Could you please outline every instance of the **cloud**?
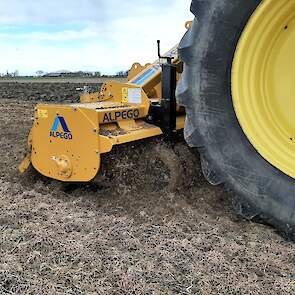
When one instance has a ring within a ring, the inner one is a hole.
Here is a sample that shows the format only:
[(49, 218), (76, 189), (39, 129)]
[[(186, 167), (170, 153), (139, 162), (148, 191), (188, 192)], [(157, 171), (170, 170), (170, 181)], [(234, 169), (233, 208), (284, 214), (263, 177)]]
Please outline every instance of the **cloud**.
[(73, 41), (78, 40), (95, 38), (99, 37), (101, 33), (99, 29), (92, 26), (90, 26), (80, 30), (67, 30), (49, 33), (47, 32), (42, 32), (20, 33), (21, 34), (2, 33), (0, 31), (0, 42), (22, 41), (36, 42), (41, 41)]
[(43, 0), (10, 0), (8, 5), (6, 0), (0, 0), (0, 7), (1, 14), (0, 19), (0, 23), (8, 24), (45, 23), (49, 24), (54, 23), (70, 22), (92, 20), (94, 19), (98, 21), (102, 18), (103, 14), (98, 13), (97, 8), (105, 9), (104, 1), (84, 0), (49, 0), (51, 1)]
[(105, 1), (99, 0), (28, 0), (10, 0), (8, 5), (7, 0), (0, 0), (0, 9), (1, 13), (0, 18), (0, 23), (5, 24), (18, 24), (35, 23), (40, 24), (63, 23), (68, 22), (73, 23), (77, 22), (90, 23), (96, 22), (106, 26), (107, 24), (106, 20), (111, 21), (116, 18), (123, 17), (127, 18), (137, 14), (149, 14), (154, 12), (154, 7), (157, 7), (157, 10), (162, 13), (173, 1), (167, 0), (163, 0), (159, 1), (155, 0), (143, 0), (139, 1), (131, 0), (127, 0), (123, 1), (119, 0), (109, 0)]
[[(22, 73), (33, 73), (38, 70), (53, 71), (61, 69), (76, 70), (98, 70), (104, 73), (113, 73), (117, 71), (127, 69), (136, 61), (144, 63), (156, 60), (156, 40), (161, 38), (163, 52), (169, 49), (179, 42), (185, 31), (184, 24), (186, 20), (193, 18), (189, 11), (190, 0), (165, 0), (161, 1), (147, 0), (138, 1), (134, 0), (124, 1), (111, 0), (103, 2), (91, 0), (59, 1), (53, 0), (46, 2), (29, 0), (25, 1), (10, 0), (13, 4), (17, 3), (15, 15), (0, 13), (11, 19), (0, 30), (0, 53), (1, 59), (0, 72), (19, 70)], [(37, 29), (26, 23), (30, 23), (38, 18), (42, 27), (36, 25)], [(53, 19), (60, 22), (60, 26), (55, 24), (53, 29), (50, 23)], [(51, 7), (46, 16), (42, 16), (48, 8), (48, 2)], [(24, 12), (24, 2), (31, 13)], [(57, 10), (55, 14), (51, 12), (53, 8)], [(0, 10), (3, 4), (0, 0)], [(5, 19), (0, 17), (0, 23)], [(69, 11), (64, 11), (67, 6)], [(16, 20), (11, 21), (14, 16)], [(33, 1), (37, 6), (32, 5)], [(79, 6), (83, 4), (83, 9)], [(42, 2), (46, 8), (42, 7)], [(21, 21), (24, 25), (20, 26)], [(64, 13), (59, 10), (63, 9)]]

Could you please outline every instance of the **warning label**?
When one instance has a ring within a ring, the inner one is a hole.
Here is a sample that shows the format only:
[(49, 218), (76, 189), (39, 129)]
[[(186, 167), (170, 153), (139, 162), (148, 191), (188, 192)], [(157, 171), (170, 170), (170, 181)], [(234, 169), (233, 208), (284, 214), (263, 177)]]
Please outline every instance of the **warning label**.
[(141, 88), (131, 88), (123, 87), (122, 90), (122, 103), (126, 103), (141, 104), (142, 102), (142, 92)]
[(39, 109), (38, 108), (37, 114), (38, 118), (48, 118), (48, 111), (47, 110)]
[(128, 103), (128, 89), (129, 88), (126, 87), (122, 88), (122, 103)]
[(140, 104), (142, 103), (142, 97), (141, 88), (128, 88), (128, 101), (129, 103)]

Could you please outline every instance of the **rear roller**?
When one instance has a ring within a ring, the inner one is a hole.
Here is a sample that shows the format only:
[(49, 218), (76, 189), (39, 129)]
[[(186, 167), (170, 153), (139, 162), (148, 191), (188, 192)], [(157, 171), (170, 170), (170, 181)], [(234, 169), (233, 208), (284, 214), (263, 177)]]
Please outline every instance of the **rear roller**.
[(180, 45), (180, 54), (184, 64), (184, 72), (177, 90), (179, 102), (185, 106), (187, 114), (185, 136), (190, 146), (199, 148), (201, 154), (204, 174), (211, 183), (216, 185), (223, 183), (238, 195), (240, 212), (251, 218), (257, 218), (275, 226), (295, 239), (295, 118), (294, 113), (295, 74), (294, 70), (295, 56), (295, 1), (289, 0), (246, 0), (193, 0), (191, 9), (196, 18), (192, 27), (184, 37)]

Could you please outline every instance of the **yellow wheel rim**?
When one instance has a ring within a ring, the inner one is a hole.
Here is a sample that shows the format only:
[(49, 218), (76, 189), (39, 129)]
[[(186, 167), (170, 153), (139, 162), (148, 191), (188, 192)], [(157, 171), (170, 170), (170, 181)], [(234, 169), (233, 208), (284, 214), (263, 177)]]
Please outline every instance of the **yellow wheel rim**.
[(271, 164), (289, 176), (295, 178), (295, 0), (263, 0), (253, 14), (242, 34), (235, 53), (232, 70), (232, 97), (235, 110), (240, 124), (244, 132), (257, 151)]

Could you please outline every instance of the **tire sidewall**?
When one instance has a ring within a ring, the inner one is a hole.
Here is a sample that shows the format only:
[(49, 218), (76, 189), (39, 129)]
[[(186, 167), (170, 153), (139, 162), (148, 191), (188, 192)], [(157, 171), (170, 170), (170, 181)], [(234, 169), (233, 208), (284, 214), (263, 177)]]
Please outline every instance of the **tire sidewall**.
[(197, 0), (192, 2), (192, 12), (197, 16), (189, 36), (195, 40), (189, 50), (181, 53), (185, 64), (185, 76), (189, 85), (189, 101), (186, 105), (191, 130), (185, 132), (191, 134), (195, 129), (203, 155), (223, 181), (244, 200), (257, 210), (263, 219), (287, 232), (294, 233), (295, 221), (295, 181), (265, 161), (250, 143), (243, 131), (239, 123), (234, 110), (231, 93), (231, 73), (233, 59), (238, 42), (252, 14), (260, 4), (261, 0), (219, 0), (205, 1)]

